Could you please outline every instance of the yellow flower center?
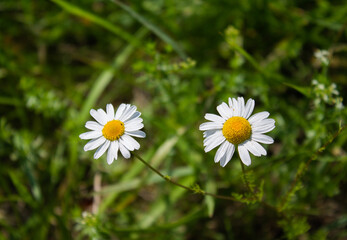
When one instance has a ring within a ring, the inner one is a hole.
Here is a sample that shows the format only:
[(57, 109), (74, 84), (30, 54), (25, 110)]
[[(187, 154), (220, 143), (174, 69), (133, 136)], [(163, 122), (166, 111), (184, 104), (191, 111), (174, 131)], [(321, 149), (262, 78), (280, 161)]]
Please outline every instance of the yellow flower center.
[(235, 145), (239, 144), (245, 141), (250, 138), (252, 130), (250, 123), (245, 118), (241, 117), (231, 117), (224, 123), (223, 127), (222, 132), (225, 138), (231, 143)]
[(125, 130), (123, 121), (118, 120), (114, 120), (107, 122), (102, 130), (102, 133), (105, 138), (111, 141), (117, 140), (118, 139), (123, 135)]

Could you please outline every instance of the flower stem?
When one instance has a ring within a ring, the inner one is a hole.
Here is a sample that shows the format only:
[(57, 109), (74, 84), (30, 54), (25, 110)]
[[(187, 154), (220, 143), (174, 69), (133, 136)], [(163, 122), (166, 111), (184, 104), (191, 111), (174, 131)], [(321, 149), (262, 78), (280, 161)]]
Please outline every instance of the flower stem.
[(211, 196), (215, 198), (233, 201), (237, 201), (241, 202), (241, 201), (231, 196), (229, 196), (219, 195), (207, 192), (204, 191), (199, 188), (189, 187), (181, 184), (173, 180), (168, 176), (163, 175), (160, 171), (151, 165), (143, 159), (143, 158), (136, 154), (132, 154), (150, 169), (166, 181), (170, 183), (194, 193), (202, 195), (207, 195)]
[(239, 159), (240, 161), (241, 166), (243, 175), (244, 181), (250, 193), (257, 198), (254, 192), (250, 186), (248, 181), (244, 167), (244, 165), (241, 160), (242, 159)]
[(240, 46), (235, 44), (229, 43), (232, 48), (248, 60), (254, 68), (258, 71), (263, 74), (264, 72), (260, 66), (254, 58), (245, 50)]
[(191, 191), (193, 190), (189, 187), (183, 185), (172, 180), (167, 176), (164, 175), (158, 170), (148, 163), (142, 158), (136, 154), (133, 155), (137, 158), (143, 163), (150, 169), (162, 178), (167, 181), (173, 184), (185, 189), (189, 191)]

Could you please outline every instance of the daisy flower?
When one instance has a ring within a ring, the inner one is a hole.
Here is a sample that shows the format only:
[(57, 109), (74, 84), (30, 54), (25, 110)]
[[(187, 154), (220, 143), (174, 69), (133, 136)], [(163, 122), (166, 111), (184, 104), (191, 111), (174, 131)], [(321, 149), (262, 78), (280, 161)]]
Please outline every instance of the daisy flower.
[(93, 158), (97, 159), (103, 155), (107, 150), (107, 163), (110, 164), (118, 157), (118, 152), (119, 150), (125, 159), (131, 158), (130, 151), (137, 150), (140, 148), (140, 144), (132, 137), (144, 138), (146, 135), (143, 131), (139, 130), (144, 127), (142, 118), (140, 118), (141, 113), (137, 111), (137, 107), (130, 104), (121, 104), (117, 110), (116, 113), (112, 104), (106, 104), (106, 112), (102, 109), (97, 110), (91, 109), (89, 114), (97, 121), (86, 121), (85, 127), (91, 131), (84, 133), (79, 136), (82, 139), (92, 139), (84, 147), (84, 151), (93, 150), (97, 148)]
[(266, 150), (258, 143), (271, 144), (275, 141), (270, 137), (263, 134), (275, 129), (275, 120), (268, 118), (269, 114), (267, 111), (257, 113), (251, 116), (254, 108), (255, 102), (253, 99), (249, 99), (246, 104), (242, 96), (236, 99), (234, 97), (233, 99), (229, 98), (229, 106), (224, 102), (217, 107), (220, 116), (208, 113), (205, 115), (205, 119), (210, 121), (200, 125), (199, 129), (203, 131), (205, 151), (206, 153), (219, 146), (214, 159), (215, 163), (220, 162), (220, 166), (224, 167), (230, 161), (237, 147), (240, 158), (243, 163), (248, 166), (251, 164), (251, 160), (249, 152), (256, 156), (267, 155)]

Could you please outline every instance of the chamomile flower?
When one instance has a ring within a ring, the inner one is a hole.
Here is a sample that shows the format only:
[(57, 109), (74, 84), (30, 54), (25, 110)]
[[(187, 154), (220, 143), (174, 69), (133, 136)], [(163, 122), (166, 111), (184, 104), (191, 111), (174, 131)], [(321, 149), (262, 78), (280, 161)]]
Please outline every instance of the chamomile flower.
[(251, 160), (249, 152), (256, 156), (267, 155), (266, 150), (258, 143), (271, 144), (275, 141), (270, 137), (263, 134), (275, 129), (275, 120), (268, 118), (269, 114), (267, 111), (257, 113), (251, 116), (254, 108), (255, 102), (253, 99), (249, 99), (246, 104), (242, 96), (234, 99), (229, 98), (229, 106), (224, 102), (217, 107), (220, 116), (213, 114), (206, 114), (205, 119), (210, 121), (200, 125), (199, 129), (203, 131), (205, 151), (206, 153), (219, 146), (214, 158), (215, 163), (220, 162), (220, 164), (223, 168), (231, 159), (237, 147), (241, 161), (248, 166), (251, 164)]
[(86, 151), (97, 149), (93, 157), (97, 159), (103, 155), (107, 150), (107, 163), (110, 164), (118, 157), (118, 152), (119, 150), (125, 159), (130, 158), (130, 151), (137, 150), (140, 148), (140, 144), (132, 137), (144, 138), (147, 134), (140, 130), (144, 127), (142, 118), (140, 118), (141, 113), (137, 111), (136, 106), (128, 104), (121, 104), (115, 113), (115, 111), (112, 104), (107, 104), (106, 108), (106, 112), (102, 109), (95, 110), (91, 109), (89, 114), (97, 121), (86, 121), (85, 127), (91, 131), (84, 133), (79, 136), (82, 139), (91, 139), (84, 147), (85, 152)]

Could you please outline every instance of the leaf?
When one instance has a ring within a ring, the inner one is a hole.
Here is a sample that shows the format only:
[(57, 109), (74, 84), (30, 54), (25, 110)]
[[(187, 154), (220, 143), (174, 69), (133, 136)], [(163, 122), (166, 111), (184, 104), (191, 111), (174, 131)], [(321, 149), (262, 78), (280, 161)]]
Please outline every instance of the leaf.
[[(208, 216), (211, 217), (213, 216), (215, 207), (215, 198), (211, 196), (207, 196), (206, 194), (205, 199), (205, 203), (207, 207)], [(206, 192), (212, 193), (215, 194), (217, 189), (217, 186), (215, 181), (211, 179), (210, 178), (206, 184)]]
[[(146, 228), (150, 226), (154, 223), (157, 222), (157, 219), (160, 218), (167, 209), (167, 205), (168, 203), (165, 198), (161, 198), (152, 204), (152, 208), (148, 211), (146, 213), (144, 217), (144, 218), (139, 221), (139, 226), (142, 228)], [(170, 191), (169, 196), (170, 202), (169, 200), (170, 205), (174, 205), (186, 192), (186, 190), (181, 188), (175, 187), (173, 187)], [(187, 176), (182, 182), (183, 186), (195, 180), (195, 176)]]
[(278, 223), (283, 229), (288, 239), (297, 239), (297, 237), (305, 233), (310, 229), (310, 225), (307, 223), (307, 219), (304, 217), (288, 217), (288, 218), (280, 220)]
[(140, 45), (140, 43), (138, 39), (132, 35), (128, 33), (112, 23), (100, 17), (81, 8), (68, 2), (61, 0), (50, 0), (52, 1), (61, 7), (65, 10), (72, 14), (86, 19), (106, 29), (122, 38), (128, 42), (138, 45)]
[(177, 130), (177, 135), (174, 136), (166, 140), (157, 150), (151, 160), (151, 164), (155, 166), (157, 166), (169, 153), (176, 144), (180, 136), (181, 136), (186, 132), (186, 128), (182, 128), (184, 127), (181, 128)]
[(27, 187), (19, 180), (19, 176), (13, 171), (9, 171), (9, 173), (8, 173), (14, 186), (18, 192), (18, 193), (22, 200), (30, 204), (31, 203), (33, 202), (33, 197), (32, 199), (31, 195), (27, 189)]
[(177, 42), (176, 42), (159, 28), (144, 17), (126, 5), (117, 0), (109, 0), (114, 3), (130, 14), (133, 17), (137, 20), (156, 35), (165, 42), (173, 47), (174, 50), (179, 54), (181, 58), (186, 59), (187, 55), (186, 54), (178, 44)]
[[(79, 125), (86, 121), (90, 110), (93, 106), (106, 87), (110, 82), (115, 74), (115, 72), (123, 66), (130, 55), (135, 49), (133, 45), (129, 45), (119, 54), (118, 54), (114, 61), (113, 66), (103, 71), (95, 81), (94, 85), (93, 85), (89, 94), (88, 95), (80, 113), (80, 120), (78, 124)], [(147, 31), (145, 29), (141, 29), (136, 35), (136, 38), (140, 39), (143, 38)]]

